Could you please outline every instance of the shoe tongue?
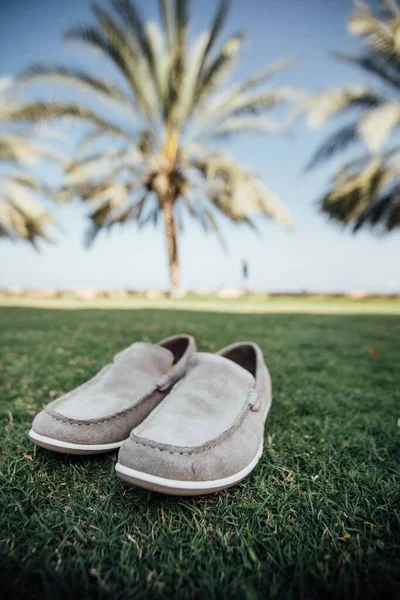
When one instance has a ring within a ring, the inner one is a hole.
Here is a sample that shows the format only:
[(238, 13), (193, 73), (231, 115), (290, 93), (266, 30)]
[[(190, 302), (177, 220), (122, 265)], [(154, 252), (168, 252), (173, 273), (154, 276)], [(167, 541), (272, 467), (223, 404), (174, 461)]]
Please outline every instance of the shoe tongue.
[(247, 389), (254, 381), (253, 375), (247, 370), (238, 364), (218, 354), (204, 353), (199, 352), (191, 356), (188, 362), (188, 372), (192, 371), (196, 371), (196, 375), (200, 377), (203, 372), (204, 377), (204, 381), (210, 380), (215, 378), (228, 377), (232, 380), (239, 386)]
[(169, 350), (159, 345), (146, 342), (136, 342), (114, 356), (113, 362), (117, 364), (126, 364), (131, 363), (135, 365), (146, 364), (152, 364), (154, 368), (162, 374), (163, 374), (172, 366), (174, 359), (174, 354)]

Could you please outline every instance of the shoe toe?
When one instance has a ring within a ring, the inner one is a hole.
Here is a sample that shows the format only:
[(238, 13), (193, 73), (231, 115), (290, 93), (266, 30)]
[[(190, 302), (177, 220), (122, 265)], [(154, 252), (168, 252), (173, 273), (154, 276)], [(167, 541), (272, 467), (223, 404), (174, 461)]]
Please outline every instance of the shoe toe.
[(35, 418), (32, 424), (32, 431), (35, 433), (50, 439), (71, 444), (91, 445), (100, 444), (104, 444), (110, 441), (115, 441), (108, 439), (106, 427), (101, 423), (94, 423), (79, 421), (75, 421), (71, 419), (67, 419), (53, 411), (47, 409), (43, 409)]
[(32, 423), (32, 431), (37, 434), (50, 438), (65, 441), (70, 441), (69, 436), (69, 424), (55, 418), (45, 409), (37, 414)]
[(227, 455), (227, 446), (231, 446), (226, 439), (221, 445), (202, 448), (182, 448), (154, 443), (131, 434), (128, 440), (123, 443), (119, 452), (118, 463), (123, 466), (145, 474), (172, 480), (185, 481), (208, 481), (217, 480), (232, 475), (235, 471), (237, 463), (243, 462), (230, 447)]

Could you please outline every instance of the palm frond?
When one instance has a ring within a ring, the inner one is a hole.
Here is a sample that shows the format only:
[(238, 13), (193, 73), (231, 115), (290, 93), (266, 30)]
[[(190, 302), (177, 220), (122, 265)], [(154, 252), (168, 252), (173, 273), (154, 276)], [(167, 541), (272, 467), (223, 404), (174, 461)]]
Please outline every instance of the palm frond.
[(388, 231), (392, 231), (395, 227), (400, 227), (400, 184), (397, 182), (385, 193), (381, 195), (363, 212), (354, 225), (354, 232), (366, 226), (376, 227), (378, 226), (382, 227)]
[(166, 103), (168, 88), (169, 77), (170, 55), (168, 51), (167, 42), (163, 33), (155, 23), (151, 22), (146, 24), (146, 29), (148, 42), (153, 59), (154, 64), (152, 67), (154, 83), (159, 99), (160, 108), (164, 118), (167, 116), (166, 109)]
[(400, 8), (397, 2), (397, 0), (383, 0), (382, 5), (382, 9), (387, 13), (389, 17), (393, 17), (395, 19), (400, 19)]
[(117, 135), (127, 136), (127, 132), (125, 128), (120, 127), (104, 118), (92, 110), (82, 105), (70, 103), (65, 103), (53, 102), (49, 103), (41, 102), (34, 102), (23, 106), (17, 107), (10, 113), (10, 120), (18, 122), (33, 122), (55, 120), (66, 120), (75, 119), (94, 124), (105, 132)]
[(84, 25), (71, 28), (65, 32), (64, 37), (67, 42), (76, 42), (85, 44), (102, 54), (118, 67), (122, 74), (132, 87), (130, 79), (131, 72), (127, 58), (128, 51), (123, 52), (121, 47), (118, 43), (113, 43), (113, 40), (110, 40), (110, 36), (106, 36), (103, 31), (94, 26), (88, 26)]
[(367, 108), (376, 107), (382, 104), (383, 100), (382, 96), (377, 92), (361, 86), (334, 89), (310, 97), (299, 107), (298, 111), (306, 114), (308, 123), (311, 128), (318, 128), (325, 124), (329, 118), (338, 116), (347, 111), (354, 108)]
[(8, 177), (2, 184), (2, 197), (0, 200), (0, 236), (9, 238), (12, 240), (21, 239), (30, 243), (35, 247), (39, 238), (50, 240), (47, 233), (49, 225), (54, 222), (54, 219), (28, 191), (26, 187), (12, 177)]
[(55, 84), (61, 84), (79, 87), (104, 97), (112, 101), (132, 107), (133, 99), (127, 94), (117, 85), (104, 79), (93, 76), (80, 69), (59, 65), (55, 66), (33, 65), (21, 73), (17, 81), (23, 83), (32, 83), (49, 80)]
[(3, 135), (0, 139), (0, 160), (5, 162), (5, 161), (14, 163), (18, 162), (18, 157), (17, 152), (15, 146), (12, 142), (7, 135)]
[(256, 73), (248, 79), (242, 83), (237, 85), (236, 89), (238, 94), (252, 90), (256, 87), (264, 83), (277, 73), (285, 69), (292, 68), (297, 65), (297, 60), (292, 58), (287, 58), (276, 61), (270, 65)]
[(203, 219), (206, 226), (211, 231), (216, 235), (219, 242), (222, 248), (226, 251), (227, 247), (226, 241), (223, 236), (217, 221), (212, 211), (206, 207), (205, 207), (203, 211)]
[(211, 28), (209, 32), (207, 44), (206, 45), (201, 59), (200, 68), (199, 72), (202, 72), (204, 66), (213, 48), (215, 43), (216, 43), (229, 15), (230, 5), (230, 0), (221, 0), (218, 5), (217, 10), (214, 16)]
[(134, 93), (137, 105), (141, 108), (142, 112), (151, 121), (154, 117), (158, 101), (153, 79), (145, 57), (140, 47), (138, 48), (135, 43), (138, 40), (127, 33), (124, 27), (119, 25), (115, 18), (97, 3), (93, 3), (93, 10), (101, 28), (113, 50), (114, 54), (118, 55), (120, 61), (124, 66), (125, 75), (129, 82)]
[(133, 145), (128, 148), (116, 149), (109, 150), (108, 152), (99, 152), (73, 162), (68, 166), (67, 173), (67, 177), (70, 184), (75, 185), (79, 185), (95, 181), (107, 179), (111, 179), (125, 169), (129, 168), (132, 172), (141, 163), (142, 157), (137, 147)]
[(145, 24), (138, 9), (132, 0), (112, 0), (112, 4), (117, 12), (120, 16), (123, 23), (128, 28), (132, 38), (136, 41), (138, 48), (146, 59), (150, 67), (153, 67), (154, 62), (154, 58), (147, 38)]
[(112, 0), (112, 4), (127, 28), (132, 39), (136, 42), (138, 49), (138, 55), (144, 58), (155, 88), (159, 97), (163, 97), (164, 88), (162, 78), (160, 75), (160, 66), (159, 62), (162, 61), (161, 47), (155, 40), (160, 38), (158, 28), (153, 24), (152, 28), (147, 27), (136, 5), (130, 0)]
[(258, 134), (262, 135), (282, 133), (284, 127), (281, 123), (268, 119), (264, 116), (259, 117), (251, 115), (252, 116), (241, 116), (229, 118), (221, 121), (222, 122), (209, 130), (204, 132), (201, 138), (212, 140), (219, 140), (228, 139), (234, 136), (251, 134), (249, 135)]
[[(153, 199), (153, 203), (146, 202), (144, 207), (141, 210), (140, 216), (136, 218), (138, 225), (139, 229), (141, 229), (147, 225), (150, 224), (157, 226), (160, 213), (160, 208), (158, 203)], [(147, 212), (143, 209), (147, 207)]]
[(389, 136), (400, 123), (400, 103), (396, 102), (388, 102), (376, 108), (368, 111), (360, 120), (358, 126), (358, 132), (360, 136), (364, 141), (371, 152), (375, 152), (379, 151)]
[(202, 76), (199, 79), (196, 91), (196, 96), (198, 105), (206, 99), (224, 80), (231, 72), (235, 64), (235, 60), (239, 53), (244, 40), (244, 36), (241, 32), (230, 37), (225, 43), (217, 57), (206, 67), (204, 68)]
[(181, 89), (184, 82), (186, 71), (187, 55), (188, 21), (189, 17), (188, 10), (188, 0), (173, 0), (173, 23), (174, 31), (170, 53), (170, 58), (168, 84), (168, 92), (164, 102), (164, 119), (170, 128), (177, 128), (180, 124), (176, 117), (176, 109), (179, 102)]
[(64, 159), (61, 153), (57, 152), (46, 146), (28, 138), (28, 136), (23, 134), (7, 134), (0, 137), (0, 160), (8, 161), (23, 165), (33, 165), (45, 158), (56, 160), (62, 163)]
[(345, 224), (357, 224), (364, 214), (373, 204), (377, 197), (384, 189), (386, 185), (392, 176), (392, 169), (388, 166), (380, 159), (372, 159), (361, 171), (354, 173), (344, 166), (335, 178), (332, 187), (320, 202), (321, 210), (333, 218)]
[(288, 101), (298, 102), (304, 95), (296, 89), (288, 86), (278, 88), (273, 90), (262, 91), (254, 91), (258, 84), (262, 83), (265, 78), (283, 67), (283, 62), (289, 63), (289, 61), (283, 61), (279, 67), (277, 63), (242, 84), (232, 86), (220, 94), (216, 94), (208, 101), (206, 105), (199, 105), (196, 116), (199, 122), (211, 123), (213, 120), (224, 119), (228, 117), (246, 113), (257, 114), (261, 111), (267, 110)]
[(50, 200), (56, 199), (54, 190), (39, 179), (30, 174), (29, 167), (45, 160), (49, 159), (63, 164), (64, 158), (61, 154), (46, 146), (43, 142), (43, 131), (40, 137), (36, 128), (28, 127), (25, 121), (25, 112), (26, 106), (12, 104), (15, 100), (15, 84), (12, 88), (12, 93), (8, 93), (11, 88), (0, 81), (0, 161), (1, 165), (0, 184), (0, 237), (6, 237), (12, 240), (22, 240), (28, 242), (36, 248), (39, 238), (49, 240), (49, 227), (54, 222), (54, 218), (41, 202), (45, 199)]
[(259, 115), (269, 110), (289, 101), (293, 101), (299, 98), (299, 93), (296, 89), (288, 87), (281, 87), (272, 91), (252, 93), (244, 93), (234, 101), (227, 103), (223, 111), (217, 116), (220, 118), (235, 117), (245, 115)]
[(290, 216), (275, 194), (271, 193), (261, 181), (229, 157), (220, 153), (214, 153), (193, 159), (192, 164), (204, 177), (206, 185), (206, 193), (216, 208), (234, 222), (247, 222), (252, 216), (263, 214), (289, 227), (292, 223)]
[(306, 171), (313, 169), (332, 157), (337, 153), (346, 149), (352, 144), (357, 142), (359, 139), (357, 131), (357, 123), (352, 123), (343, 127), (338, 131), (331, 135), (316, 151), (307, 164), (305, 168)]
[(81, 158), (83, 153), (85, 153), (91, 146), (91, 145), (108, 136), (112, 138), (113, 145), (116, 145), (117, 141), (122, 143), (126, 143), (133, 140), (135, 138), (122, 128), (119, 132), (115, 130), (111, 131), (100, 126), (95, 125), (86, 132), (77, 145), (76, 152), (77, 157)]
[(338, 52), (337, 52), (332, 55), (341, 61), (353, 64), (370, 73), (385, 83), (388, 83), (398, 91), (400, 87), (400, 63), (394, 63), (379, 55), (367, 52), (359, 56), (354, 56)]
[(110, 15), (95, 3), (94, 10), (97, 18), (100, 24), (101, 30), (96, 27), (86, 26), (77, 27), (67, 31), (65, 36), (67, 40), (79, 41), (87, 44), (99, 50), (116, 65), (117, 65), (127, 81), (134, 95), (136, 103), (146, 118), (151, 118), (154, 104), (153, 94), (149, 90), (149, 79), (143, 75), (143, 66), (139, 64), (140, 58), (130, 42), (122, 27), (120, 27)]
[(168, 49), (168, 52), (171, 52), (173, 46), (175, 34), (175, 27), (174, 16), (172, 10), (173, 4), (168, 0), (158, 0), (161, 19), (162, 24), (166, 37)]
[(16, 172), (8, 174), (8, 179), (13, 181), (17, 186), (21, 186), (30, 190), (38, 194), (43, 197), (54, 200), (56, 199), (56, 188), (53, 187), (24, 172)]
[(193, 44), (193, 48), (190, 54), (186, 59), (185, 72), (184, 76), (179, 88), (179, 93), (170, 109), (171, 115), (171, 119), (176, 128), (182, 129), (185, 123), (190, 117), (192, 109), (196, 102), (196, 88), (201, 70), (201, 62), (205, 47), (207, 43), (207, 34), (201, 34)]
[(257, 73), (244, 82), (239, 84), (235, 84), (223, 92), (215, 95), (201, 112), (201, 116), (205, 119), (210, 119), (216, 115), (233, 114), (235, 110), (245, 109), (244, 105), (249, 104), (251, 110), (252, 99), (257, 106), (257, 98), (268, 97), (277, 99), (270, 102), (267, 106), (273, 106), (286, 100), (293, 100), (298, 101), (302, 95), (296, 88), (284, 87), (266, 92), (249, 94), (258, 86), (265, 82), (275, 73), (283, 69), (291, 67), (295, 65), (296, 61), (292, 59), (283, 59), (270, 65), (265, 69)]
[(190, 15), (189, 14), (189, 0), (175, 0), (175, 15), (176, 31), (176, 35), (178, 46), (183, 48), (186, 44), (189, 22)]
[[(185, 120), (190, 116), (198, 100), (198, 92), (201, 87), (201, 80), (203, 76), (206, 78), (205, 67), (211, 51), (220, 34), (228, 14), (230, 4), (228, 0), (222, 0), (217, 9), (212, 25), (211, 30), (200, 35), (194, 45), (188, 64), (184, 60), (185, 47), (187, 42), (185, 33), (174, 50), (174, 61), (179, 61), (171, 69), (172, 76), (170, 82), (173, 89), (170, 105), (174, 110), (177, 103), (176, 112), (176, 126), (180, 127)], [(186, 6), (181, 12), (184, 12), (180, 20), (187, 25), (188, 17)], [(222, 64), (214, 71), (214, 77), (219, 67), (222, 73)], [(180, 87), (183, 87), (178, 96), (176, 91)]]
[(400, 51), (396, 39), (396, 30), (392, 23), (388, 20), (382, 19), (374, 15), (372, 11), (366, 6), (358, 8), (351, 16), (348, 22), (348, 26), (349, 30), (353, 35), (361, 37), (366, 45), (371, 48), (380, 53), (395, 57), (400, 57)]
[(86, 245), (91, 246), (100, 230), (105, 228), (109, 229), (114, 225), (121, 221), (122, 215), (127, 214), (131, 208), (129, 200), (129, 196), (131, 189), (130, 184), (116, 183), (110, 182), (108, 186), (101, 185), (97, 190), (92, 190), (92, 195), (88, 200), (91, 204), (95, 203), (96, 207), (89, 215), (90, 225), (86, 233), (85, 240)]

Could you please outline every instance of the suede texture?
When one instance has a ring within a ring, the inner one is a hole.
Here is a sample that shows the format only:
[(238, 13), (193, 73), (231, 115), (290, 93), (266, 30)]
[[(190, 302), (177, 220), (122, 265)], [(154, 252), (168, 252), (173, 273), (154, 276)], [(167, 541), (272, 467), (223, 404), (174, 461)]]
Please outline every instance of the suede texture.
[[(232, 426), (242, 409), (248, 395), (254, 384), (254, 377), (240, 366), (217, 355), (202, 353), (198, 353), (191, 356), (188, 362), (186, 375), (171, 391), (163, 403), (135, 430), (135, 435), (154, 441), (175, 446), (197, 446), (217, 437)], [(209, 382), (205, 387), (204, 381)]]
[[(229, 360), (229, 355), (242, 350), (243, 344), (235, 344), (219, 352), (219, 361), (223, 361), (224, 367), (223, 378), (226, 382), (227, 369), (231, 374), (237, 393), (240, 397), (241, 405), (238, 412), (238, 400), (236, 396), (230, 418), (227, 418), (226, 406), (229, 408), (232, 390), (223, 393), (224, 386), (220, 386), (218, 380), (219, 376), (215, 361), (209, 362), (214, 367), (210, 370), (192, 368), (199, 359), (197, 354), (192, 358), (186, 374), (170, 395), (173, 400), (165, 399), (158, 409), (138, 427), (133, 430), (128, 440), (124, 442), (119, 451), (119, 464), (146, 473), (169, 479), (184, 481), (212, 481), (235, 475), (247, 466), (255, 457), (263, 439), (265, 419), (272, 400), (270, 377), (260, 349), (255, 344), (245, 343), (252, 349), (254, 377), (238, 363)], [(191, 430), (197, 426), (202, 430), (196, 433), (195, 439), (203, 438), (203, 443), (196, 445), (181, 445), (161, 442), (160, 428), (155, 432), (152, 424), (164, 416), (165, 430), (164, 440), (173, 440), (170, 429), (176, 433), (185, 427)], [(220, 427), (206, 427), (215, 420), (221, 420)], [(190, 387), (195, 390), (201, 389), (201, 393), (190, 394)], [(190, 404), (190, 408), (183, 410), (186, 402)], [(215, 396), (215, 389), (219, 390), (219, 396)], [(169, 415), (169, 405), (174, 408)], [(179, 403), (182, 409), (179, 415)], [(147, 435), (152, 435), (154, 439), (150, 439)], [(221, 412), (221, 405), (225, 406)], [(215, 430), (220, 432), (214, 435)]]
[(159, 404), (168, 393), (174, 381), (184, 373), (189, 358), (195, 350), (195, 342), (191, 336), (181, 335), (164, 340), (157, 345), (139, 342), (127, 348), (115, 356), (113, 362), (105, 367), (92, 379), (51, 403), (35, 417), (32, 426), (34, 432), (56, 440), (86, 445), (109, 444), (127, 439), (132, 429), (142, 422)]
[(121, 441), (127, 439), (132, 429), (142, 422), (163, 399), (167, 393), (156, 390), (132, 407), (103, 419), (89, 419), (81, 420), (71, 419), (60, 414), (48, 407), (37, 415), (34, 420), (32, 426), (33, 431), (50, 438), (71, 443), (90, 445), (107, 444)]
[(153, 389), (157, 381), (168, 372), (173, 363), (173, 354), (167, 349), (151, 344), (140, 342), (134, 344), (115, 356), (112, 363), (101, 370), (99, 374), (78, 388), (61, 397), (51, 404), (52, 410), (68, 418), (78, 420), (95, 419), (102, 420), (131, 407)]
[(153, 442), (136, 436), (132, 433), (129, 439), (122, 444), (119, 453), (119, 464), (150, 474), (169, 479), (184, 481), (210, 481), (230, 476), (235, 474), (247, 466), (255, 456), (261, 442), (264, 425), (264, 421), (259, 413), (254, 413), (247, 406), (236, 425), (213, 441), (197, 447), (180, 447)]

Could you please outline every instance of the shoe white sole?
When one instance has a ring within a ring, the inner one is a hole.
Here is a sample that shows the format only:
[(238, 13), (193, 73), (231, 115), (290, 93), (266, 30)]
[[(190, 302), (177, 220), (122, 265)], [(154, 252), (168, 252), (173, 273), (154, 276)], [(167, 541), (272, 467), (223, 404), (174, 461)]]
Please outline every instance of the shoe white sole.
[(221, 479), (205, 481), (182, 481), (165, 478), (142, 472), (136, 470), (117, 463), (115, 468), (118, 476), (130, 483), (146, 489), (171, 495), (193, 496), (213, 493), (233, 486), (241, 481), (250, 474), (257, 464), (263, 452), (263, 442), (262, 440), (256, 455), (246, 467), (234, 475)]
[(122, 445), (123, 441), (107, 444), (90, 445), (70, 443), (60, 440), (53, 439), (34, 432), (31, 428), (29, 435), (30, 440), (35, 444), (41, 447), (61, 453), (68, 454), (87, 455), (108, 452), (118, 448)]

